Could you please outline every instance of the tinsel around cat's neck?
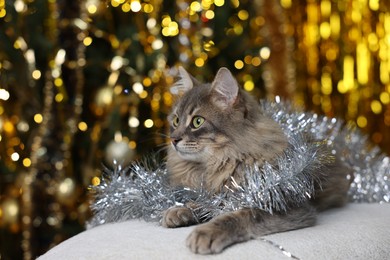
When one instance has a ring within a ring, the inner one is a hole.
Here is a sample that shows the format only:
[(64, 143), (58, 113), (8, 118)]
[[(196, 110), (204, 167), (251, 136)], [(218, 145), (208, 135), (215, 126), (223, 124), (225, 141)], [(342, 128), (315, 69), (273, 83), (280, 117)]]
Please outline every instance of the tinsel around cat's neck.
[[(343, 122), (332, 118), (323, 117), (310, 113), (296, 111), (288, 104), (280, 102), (272, 102), (262, 101), (260, 104), (265, 114), (280, 124), (289, 140), (289, 148), (277, 160), (276, 164), (265, 163), (261, 167), (255, 164), (246, 166), (244, 181), (239, 184), (233, 179), (226, 186), (225, 191), (218, 194), (210, 194), (201, 187), (197, 190), (186, 188), (173, 188), (168, 185), (167, 174), (164, 161), (156, 159), (157, 155), (152, 155), (141, 162), (134, 163), (131, 167), (124, 168), (118, 165), (114, 171), (105, 168), (100, 185), (91, 187), (95, 199), (91, 206), (94, 216), (86, 226), (91, 227), (106, 223), (123, 221), (131, 219), (143, 219), (147, 221), (160, 221), (164, 211), (172, 206), (185, 204), (190, 202), (197, 206), (194, 213), (201, 219), (208, 219), (227, 211), (232, 211), (242, 208), (257, 208), (272, 213), (276, 211), (287, 211), (290, 204), (297, 205), (305, 202), (313, 196), (314, 186), (318, 179), (318, 172), (337, 156), (347, 165), (352, 168), (355, 176), (349, 191), (350, 200), (356, 202), (390, 202), (390, 158), (380, 154), (379, 148), (373, 148), (360, 132), (343, 126)], [(305, 138), (308, 134), (312, 137), (310, 141)]]

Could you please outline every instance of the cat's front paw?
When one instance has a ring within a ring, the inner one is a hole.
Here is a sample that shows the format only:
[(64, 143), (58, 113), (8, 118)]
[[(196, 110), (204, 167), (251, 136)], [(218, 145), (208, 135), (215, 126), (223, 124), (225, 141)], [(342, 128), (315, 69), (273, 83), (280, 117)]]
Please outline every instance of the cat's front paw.
[(183, 207), (174, 207), (165, 211), (165, 212), (162, 219), (162, 226), (169, 228), (171, 228), (187, 226), (197, 223), (195, 217), (193, 213), (189, 208)]
[(186, 243), (189, 248), (193, 253), (202, 254), (216, 254), (221, 252), (225, 248), (233, 243), (232, 238), (229, 233), (229, 230), (221, 229), (216, 227), (211, 223), (205, 223), (195, 228), (192, 232), (187, 238)]

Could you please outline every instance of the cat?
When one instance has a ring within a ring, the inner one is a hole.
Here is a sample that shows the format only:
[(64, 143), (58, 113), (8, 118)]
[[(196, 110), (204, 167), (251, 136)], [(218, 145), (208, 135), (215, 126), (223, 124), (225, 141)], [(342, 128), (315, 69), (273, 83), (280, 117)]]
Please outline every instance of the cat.
[[(258, 102), (245, 91), (241, 89), (231, 72), (226, 68), (220, 68), (211, 84), (201, 84), (183, 68), (179, 67), (180, 80), (173, 85), (172, 90), (178, 97), (168, 118), (170, 125), (170, 143), (167, 156), (167, 168), (169, 176), (170, 186), (197, 188), (202, 187), (213, 193), (222, 192), (232, 176), (239, 184), (244, 176), (244, 166), (256, 163), (260, 166), (266, 162), (273, 163), (285, 150), (288, 146), (288, 140), (278, 123), (263, 114)], [(199, 223), (192, 209), (197, 206), (189, 204), (170, 208), (163, 213), (162, 223), (163, 227), (174, 228), (199, 224), (187, 238), (186, 243), (192, 252), (200, 254), (214, 254), (222, 252), (228, 246), (269, 234), (308, 227), (315, 224), (317, 212), (333, 206), (341, 206), (346, 202), (349, 183), (346, 176), (351, 173), (336, 160), (332, 164), (327, 166), (328, 174), (321, 173), (322, 182), (315, 192), (315, 198), (302, 205), (292, 207), (286, 212), (276, 212), (272, 214), (258, 209), (242, 209), (222, 214), (204, 223)]]

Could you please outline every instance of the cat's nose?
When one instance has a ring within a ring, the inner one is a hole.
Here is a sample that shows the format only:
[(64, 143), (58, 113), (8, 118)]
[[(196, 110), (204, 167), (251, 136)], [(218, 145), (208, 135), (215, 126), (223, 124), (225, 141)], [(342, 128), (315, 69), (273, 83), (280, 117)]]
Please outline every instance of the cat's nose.
[(172, 138), (171, 140), (172, 144), (176, 147), (178, 143), (183, 139), (181, 138)]

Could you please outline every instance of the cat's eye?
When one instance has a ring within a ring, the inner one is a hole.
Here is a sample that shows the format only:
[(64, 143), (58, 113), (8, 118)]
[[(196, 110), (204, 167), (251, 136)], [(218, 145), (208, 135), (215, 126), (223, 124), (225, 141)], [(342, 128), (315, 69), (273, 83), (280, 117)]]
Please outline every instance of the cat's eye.
[(192, 127), (196, 129), (198, 128), (204, 123), (205, 119), (203, 117), (199, 116), (195, 116), (194, 118), (193, 116), (192, 123)]
[(176, 116), (175, 115), (172, 121), (173, 125), (175, 128), (178, 127), (179, 123), (179, 118)]

